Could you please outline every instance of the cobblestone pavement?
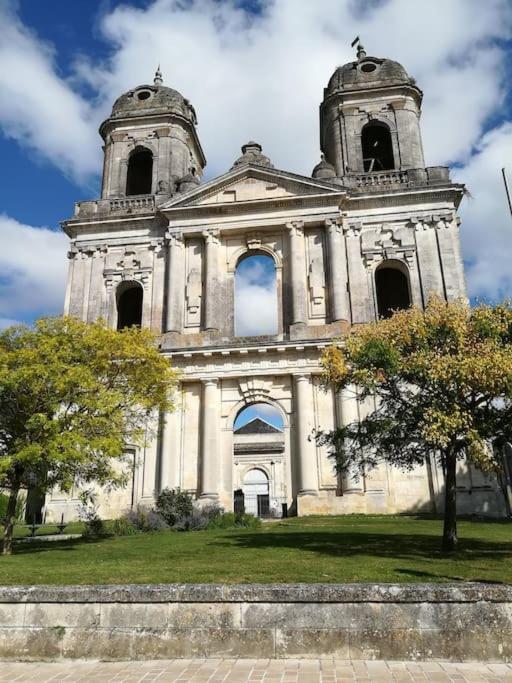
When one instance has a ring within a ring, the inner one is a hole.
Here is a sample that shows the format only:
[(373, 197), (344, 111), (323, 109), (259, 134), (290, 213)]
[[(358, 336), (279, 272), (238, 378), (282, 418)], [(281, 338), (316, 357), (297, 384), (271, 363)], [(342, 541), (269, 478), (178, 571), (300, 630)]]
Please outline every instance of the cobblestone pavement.
[(137, 683), (141, 682), (220, 683), (337, 683), (343, 681), (398, 681), (403, 682), (430, 681), (463, 682), (489, 681), (500, 683), (512, 682), (512, 664), (497, 664), (430, 662), (407, 662), (320, 660), (258, 660), (198, 659), (143, 662), (127, 662), (105, 663), (86, 661), (70, 661), (62, 663), (12, 663), (0, 662), (0, 681), (36, 681), (40, 683), (48, 681)]

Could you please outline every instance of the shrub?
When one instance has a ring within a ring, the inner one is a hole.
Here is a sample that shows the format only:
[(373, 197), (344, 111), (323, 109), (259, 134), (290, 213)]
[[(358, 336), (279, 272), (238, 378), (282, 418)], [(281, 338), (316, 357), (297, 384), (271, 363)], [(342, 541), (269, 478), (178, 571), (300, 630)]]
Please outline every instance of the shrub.
[(173, 490), (166, 488), (158, 495), (156, 503), (156, 510), (163, 518), (169, 526), (174, 526), (183, 519), (189, 517), (193, 514), (193, 500), (190, 494), (177, 488)]
[(233, 513), (225, 513), (211, 519), (208, 528), (212, 529), (215, 528), (221, 529), (238, 528), (251, 528), (253, 529), (261, 527), (261, 519), (248, 513)]
[(169, 526), (166, 521), (160, 513), (139, 505), (136, 509), (130, 510), (125, 513), (121, 519), (125, 519), (127, 525), (131, 524), (136, 530), (144, 532), (157, 531), (165, 529)]
[(125, 536), (134, 535), (139, 533), (139, 529), (133, 524), (123, 515), (121, 518), (115, 519), (112, 523), (111, 529), (113, 534), (117, 536)]
[(194, 508), (190, 514), (178, 520), (174, 526), (176, 530), (180, 531), (203, 530), (209, 528), (213, 519), (222, 516), (224, 510), (217, 505), (212, 504), (198, 508)]

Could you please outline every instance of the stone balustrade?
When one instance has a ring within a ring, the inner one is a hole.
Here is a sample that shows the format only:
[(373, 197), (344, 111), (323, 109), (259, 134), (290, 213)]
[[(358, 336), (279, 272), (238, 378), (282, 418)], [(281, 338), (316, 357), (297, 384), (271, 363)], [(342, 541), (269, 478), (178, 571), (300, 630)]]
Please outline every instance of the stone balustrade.
[(103, 217), (105, 216), (118, 214), (123, 215), (127, 213), (142, 214), (153, 213), (155, 209), (155, 199), (154, 195), (139, 195), (135, 196), (105, 199), (76, 202), (75, 207), (74, 218), (89, 218), (99, 216)]
[(397, 185), (404, 186), (419, 185), (424, 184), (431, 185), (450, 181), (448, 167), (435, 166), (423, 168), (404, 170), (399, 170), (377, 171), (360, 174), (349, 174), (343, 177), (343, 184), (348, 187), (365, 190), (380, 189), (384, 186)]

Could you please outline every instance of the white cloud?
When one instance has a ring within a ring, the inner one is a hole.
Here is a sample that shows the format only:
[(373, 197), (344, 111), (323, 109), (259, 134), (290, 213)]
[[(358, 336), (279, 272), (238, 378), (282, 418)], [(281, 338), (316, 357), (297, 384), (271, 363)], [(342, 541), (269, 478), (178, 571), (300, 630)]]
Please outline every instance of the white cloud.
[(44, 228), (37, 228), (25, 225), (5, 215), (0, 214), (0, 327), (5, 327), (22, 319), (29, 319), (41, 315), (62, 313), (67, 267), (66, 251), (68, 247), (68, 239), (64, 234)]
[(462, 225), (461, 233), (464, 256), (467, 263), (466, 272), (470, 296), (494, 299), (512, 295), (512, 218), (509, 211), (501, 171), (501, 167), (508, 167), (509, 184), (512, 191), (512, 123), (506, 123), (485, 135), (479, 144), (476, 153), (464, 168), (456, 172), (456, 176), (466, 183), (471, 194), (471, 198), (465, 199), (461, 208)]
[[(260, 15), (247, 14), (235, 0), (156, 0), (144, 8), (123, 4), (104, 14), (99, 27), (112, 52), (109, 61), (78, 57), (68, 81), (56, 69), (54, 49), (21, 25), (5, 1), (0, 13), (4, 29), (0, 38), (0, 57), (5, 67), (0, 74), (0, 127), (10, 135), (82, 182), (100, 170), (100, 141), (96, 127), (120, 93), (150, 80), (157, 64), (161, 63), (165, 84), (176, 88), (192, 101), (199, 115), (199, 134), (209, 162), (206, 176), (212, 177), (226, 171), (239, 154), (240, 145), (252, 138), (259, 141), (276, 166), (308, 175), (319, 157), (318, 107), (326, 84), (336, 65), (352, 60), (355, 52), (348, 46), (356, 33), (360, 33), (369, 53), (401, 61), (425, 93), (422, 123), (425, 154), (428, 164), (465, 163), (457, 176), (468, 183), (475, 198), (464, 210), (466, 228), (461, 232), (465, 257), (476, 260), (468, 270), (471, 293), (495, 293), (503, 286), (486, 274), (491, 244), (500, 245), (498, 257), (503, 251), (503, 229), (498, 218), (485, 212), (497, 204), (496, 187), (481, 170), (500, 156), (497, 146), (509, 139), (497, 130), (495, 141), (480, 140), (489, 117), (498, 117), (504, 100), (506, 52), (500, 39), (511, 37), (512, 5), (508, 0), (414, 0), (361, 1), (349, 0), (263, 0)], [(76, 88), (85, 83), (95, 94), (94, 101), (86, 101)], [(486, 233), (470, 226), (485, 219)], [(267, 294), (262, 289), (259, 305), (264, 309)]]
[(242, 262), (237, 270), (235, 284), (235, 333), (239, 336), (268, 335), (277, 333), (277, 303), (275, 277), (275, 272), (272, 267), (268, 267), (266, 262), (272, 260), (267, 257), (256, 257), (249, 258)]
[(54, 48), (41, 40), (22, 24), (14, 12), (11, 3), (5, 0), (0, 6), (0, 21), (2, 28), (0, 35), (0, 61), (2, 65), (0, 72), (0, 126), (5, 135), (14, 139), (80, 182), (85, 183), (100, 169), (100, 149), (98, 136), (96, 132), (96, 114), (92, 106), (76, 93), (56, 69)]

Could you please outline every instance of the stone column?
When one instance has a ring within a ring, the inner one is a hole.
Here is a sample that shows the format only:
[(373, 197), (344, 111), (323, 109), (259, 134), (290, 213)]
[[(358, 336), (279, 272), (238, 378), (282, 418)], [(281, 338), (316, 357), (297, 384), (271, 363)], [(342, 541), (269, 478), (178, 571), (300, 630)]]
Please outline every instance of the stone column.
[(165, 331), (181, 332), (183, 325), (184, 291), (185, 287), (184, 280), (185, 265), (184, 244), (182, 232), (178, 230), (168, 230), (165, 236), (167, 240), (166, 303), (166, 322)]
[(331, 313), (331, 321), (350, 320), (350, 310), (348, 298), (348, 289), (347, 285), (348, 281), (345, 240), (342, 226), (337, 219), (328, 219), (325, 223), (327, 228), (328, 242), (329, 273), (330, 281)]
[(180, 485), (177, 463), (179, 454), (172, 448), (175, 444), (176, 426), (176, 422), (177, 412), (166, 412), (161, 418), (162, 422), (160, 453), (160, 490), (165, 488), (174, 489)]
[(446, 297), (449, 302), (461, 297), (466, 297), (466, 290), (464, 278), (462, 259), (460, 249), (458, 222), (456, 217), (447, 216), (445, 217), (434, 216), (433, 218), (435, 223), (445, 290)]
[(306, 280), (305, 253), (303, 221), (294, 221), (286, 225), (289, 231), (289, 238), (290, 260), (289, 258), (292, 313), (291, 324), (306, 324), (307, 320), (306, 307)]
[(206, 260), (204, 289), (203, 294), (205, 298), (205, 313), (204, 330), (218, 330), (219, 326), (217, 301), (219, 296), (218, 279), (218, 262), (219, 258), (218, 254), (220, 241), (218, 230), (209, 230), (202, 232), (205, 239), (205, 260)]
[(218, 459), (220, 426), (219, 421), (219, 407), (220, 406), (218, 379), (204, 379), (203, 384), (202, 409), (201, 442), (201, 469), (201, 499), (217, 501), (218, 497), (219, 475)]
[(294, 376), (296, 428), (295, 442), (298, 460), (298, 479), (299, 495), (317, 495), (318, 487), (318, 477), (315, 444), (309, 440), (314, 426), (314, 411), (311, 378), (309, 374), (300, 374)]
[(372, 304), (370, 298), (370, 291), (368, 280), (368, 275), (361, 251), (361, 223), (355, 223), (348, 226), (346, 230), (346, 243), (351, 311), (351, 319), (352, 323), (360, 323), (369, 322), (372, 318)]
[[(359, 417), (358, 402), (355, 387), (349, 385), (337, 393), (337, 418), (339, 427), (348, 425), (358, 421)], [(351, 493), (364, 493), (364, 483), (362, 474), (356, 477), (353, 469), (343, 473), (341, 481), (343, 495)]]

